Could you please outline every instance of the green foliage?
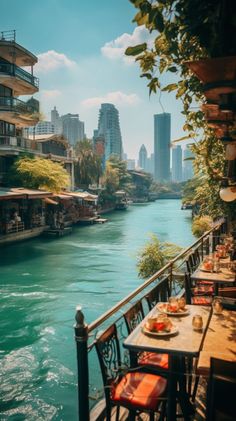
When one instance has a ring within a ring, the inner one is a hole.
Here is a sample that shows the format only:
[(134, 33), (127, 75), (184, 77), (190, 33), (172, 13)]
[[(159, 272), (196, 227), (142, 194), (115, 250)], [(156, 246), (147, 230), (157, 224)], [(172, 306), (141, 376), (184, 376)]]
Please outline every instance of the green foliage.
[(146, 278), (150, 277), (154, 274), (165, 265), (168, 261), (172, 259), (181, 252), (182, 248), (174, 244), (165, 242), (161, 243), (158, 239), (156, 235), (152, 234), (149, 241), (142, 249), (138, 254), (138, 260), (137, 265), (139, 277)]
[(102, 165), (100, 156), (94, 152), (92, 141), (88, 139), (84, 139), (84, 140), (77, 142), (75, 149), (76, 154), (77, 158), (77, 161), (75, 165), (75, 181), (77, 185), (85, 185), (87, 188), (89, 184), (98, 183), (100, 177), (102, 173)]
[(131, 181), (131, 178), (129, 173), (127, 169), (127, 165), (125, 161), (121, 160), (117, 155), (112, 155), (106, 163), (106, 168), (110, 170), (112, 169), (115, 170), (116, 174), (118, 178), (118, 190), (127, 190), (127, 188)]
[(132, 195), (139, 198), (144, 198), (144, 197), (148, 198), (148, 197), (153, 180), (152, 175), (143, 171), (134, 170), (136, 171), (131, 170), (129, 173), (131, 177), (133, 189), (132, 187)]
[(22, 157), (16, 160), (11, 169), (11, 181), (16, 185), (34, 189), (43, 189), (48, 190), (52, 192), (58, 192), (65, 188), (69, 186), (70, 179), (67, 172), (60, 163), (56, 163), (50, 160), (36, 157), (32, 158), (26, 157)]
[(208, 216), (198, 216), (194, 218), (192, 226), (192, 233), (197, 237), (201, 237), (204, 233), (212, 228), (212, 218), (211, 218)]

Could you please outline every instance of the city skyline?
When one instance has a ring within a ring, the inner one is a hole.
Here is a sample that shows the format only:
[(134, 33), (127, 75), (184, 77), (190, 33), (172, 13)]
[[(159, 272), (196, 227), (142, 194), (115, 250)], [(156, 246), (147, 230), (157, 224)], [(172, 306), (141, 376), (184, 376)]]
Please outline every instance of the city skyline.
[[(120, 0), (118, 6), (116, 0), (102, 0), (97, 8), (97, 2), (92, 0), (88, 3), (71, 0), (48, 1), (44, 0), (39, 4), (25, 0), (23, 14), (21, 5), (15, 0), (1, 0), (1, 6), (1, 30), (16, 29), (18, 42), (36, 54), (39, 61), (35, 68), (35, 76), (40, 77), (40, 93), (35, 97), (40, 100), (41, 108), (46, 120), (50, 120), (50, 112), (55, 105), (62, 115), (69, 113), (78, 114), (86, 126), (86, 133), (89, 139), (93, 137), (93, 131), (97, 126), (97, 117), (101, 103), (111, 102), (119, 109), (123, 148), (130, 158), (134, 158), (138, 155), (139, 145), (145, 143), (148, 153), (152, 152), (153, 138), (153, 115), (162, 112), (162, 108), (172, 114), (172, 128), (171, 139), (175, 139), (184, 135), (182, 128), (185, 119), (181, 114), (181, 103), (175, 99), (174, 93), (162, 93), (161, 102), (158, 95), (152, 95), (150, 99), (144, 78), (140, 78), (140, 71), (138, 65), (131, 59), (124, 56), (124, 51), (127, 46), (149, 40), (153, 37), (142, 26), (137, 27), (132, 22), (136, 10), (128, 0)], [(163, 75), (163, 84), (174, 82), (174, 75)], [(107, 23), (99, 26), (99, 22)]]

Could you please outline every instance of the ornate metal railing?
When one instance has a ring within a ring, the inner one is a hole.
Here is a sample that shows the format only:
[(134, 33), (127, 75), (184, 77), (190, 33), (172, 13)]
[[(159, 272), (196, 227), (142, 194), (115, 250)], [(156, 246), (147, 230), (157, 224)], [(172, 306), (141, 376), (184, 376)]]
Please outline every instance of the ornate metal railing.
[(37, 112), (37, 109), (32, 106), (27, 104), (27, 103), (22, 101), (17, 98), (11, 97), (0, 97), (0, 111), (8, 111), (21, 113), (26, 114), (32, 114)]
[(34, 86), (34, 87), (39, 88), (39, 79), (23, 69), (19, 67), (14, 64), (6, 62), (7, 61), (0, 60), (0, 73), (7, 74), (11, 76), (19, 77), (21, 79), (29, 83)]
[[(162, 300), (166, 298), (168, 294), (175, 295), (181, 295), (184, 291), (184, 273), (186, 270), (186, 262), (191, 253), (197, 250), (201, 258), (215, 249), (215, 245), (219, 242), (220, 234), (226, 230), (226, 225), (223, 221), (219, 221), (212, 229), (207, 232), (189, 247), (184, 250), (177, 256), (136, 289), (89, 325), (85, 323), (81, 307), (77, 308), (76, 316), (75, 335), (77, 350), (78, 384), (78, 413), (79, 421), (100, 420), (105, 407), (99, 404), (93, 408), (95, 404), (102, 400), (102, 394), (99, 389), (101, 385), (95, 377), (95, 371), (94, 367), (96, 358), (94, 358), (89, 361), (89, 357), (94, 350), (94, 345), (98, 332), (113, 323), (117, 324), (121, 342), (127, 335), (123, 321), (123, 314), (132, 303), (132, 301), (142, 300), (145, 310), (145, 297), (155, 286), (159, 289), (159, 293)], [(93, 375), (88, 376), (92, 365)], [(94, 403), (89, 405), (89, 398)]]

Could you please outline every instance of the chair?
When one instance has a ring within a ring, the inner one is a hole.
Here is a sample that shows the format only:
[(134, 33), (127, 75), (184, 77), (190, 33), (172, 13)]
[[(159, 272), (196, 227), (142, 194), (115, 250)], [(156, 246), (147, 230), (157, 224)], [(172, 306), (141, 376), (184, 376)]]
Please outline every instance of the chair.
[(207, 394), (207, 401), (206, 420), (209, 421), (234, 421), (236, 413), (236, 405), (235, 401), (236, 393), (236, 362), (231, 362), (218, 359), (214, 358), (211, 358), (210, 373)]
[(145, 295), (144, 299), (145, 298), (147, 302), (149, 310), (151, 310), (158, 302), (163, 301), (167, 301), (171, 294), (169, 284), (169, 279), (167, 276), (161, 283), (157, 285)]
[[(149, 352), (143, 352), (138, 355), (138, 359), (137, 364), (142, 367), (152, 372), (155, 371), (160, 371), (168, 369), (168, 354), (161, 354)], [(130, 334), (135, 328), (144, 318), (144, 313), (141, 301), (139, 301), (128, 309), (124, 315), (124, 317), (128, 333)]]
[(190, 274), (186, 272), (185, 275), (185, 288), (186, 302), (187, 304), (204, 305), (211, 305), (213, 296), (214, 294), (214, 290), (212, 285), (197, 284), (197, 283), (193, 284)]
[[(111, 409), (116, 406), (116, 421), (119, 421), (119, 411), (120, 407), (124, 407), (128, 409), (130, 414), (130, 418), (134, 420), (136, 413), (145, 412), (149, 413), (150, 421), (154, 421), (154, 414), (159, 408), (166, 390), (167, 383), (166, 379), (155, 374), (145, 373), (141, 371), (127, 371), (125, 374), (121, 369), (121, 355), (116, 325), (112, 324), (109, 328), (104, 331), (95, 341), (95, 345), (100, 365), (103, 380), (106, 404), (106, 420), (111, 421)], [(162, 416), (164, 415), (163, 411), (164, 405), (162, 411)]]

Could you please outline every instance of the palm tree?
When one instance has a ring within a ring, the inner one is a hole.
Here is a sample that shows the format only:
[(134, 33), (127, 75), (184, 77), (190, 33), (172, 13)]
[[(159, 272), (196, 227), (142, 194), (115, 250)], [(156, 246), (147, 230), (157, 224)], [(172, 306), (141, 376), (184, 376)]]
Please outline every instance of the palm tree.
[(99, 179), (102, 174), (102, 164), (100, 156), (94, 151), (92, 141), (88, 139), (84, 139), (81, 141), (77, 142), (75, 149), (76, 157), (77, 155), (77, 161), (75, 167), (75, 180), (77, 185), (82, 185), (87, 188), (91, 183), (98, 183)]

